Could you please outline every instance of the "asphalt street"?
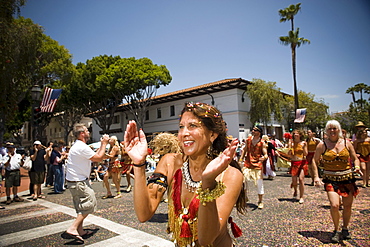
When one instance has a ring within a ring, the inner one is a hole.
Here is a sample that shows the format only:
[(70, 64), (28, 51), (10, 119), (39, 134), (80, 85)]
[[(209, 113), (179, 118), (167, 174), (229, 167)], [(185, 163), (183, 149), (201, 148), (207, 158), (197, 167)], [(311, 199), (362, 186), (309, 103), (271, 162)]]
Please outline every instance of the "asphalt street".
[[(257, 189), (253, 183), (248, 183), (249, 208), (246, 215), (240, 215), (234, 210), (232, 214), (234, 221), (243, 230), (243, 235), (237, 239), (237, 246), (370, 246), (370, 188), (360, 188), (360, 193), (354, 201), (351, 222), (349, 228), (352, 234), (352, 240), (343, 240), (338, 244), (329, 243), (333, 227), (329, 210), (329, 203), (323, 189), (310, 186), (311, 178), (305, 178), (305, 202), (301, 204), (291, 198), (294, 191), (290, 188), (291, 178), (284, 170), (277, 172), (277, 177), (273, 180), (264, 180), (265, 191), (264, 202), (264, 210), (257, 209)], [(63, 246), (77, 244), (73, 241), (60, 238), (62, 232), (66, 230), (73, 220), (76, 214), (73, 208), (71, 196), (68, 189), (62, 194), (52, 194), (52, 187), (42, 187), (45, 198), (34, 201), (28, 197), (28, 191), (20, 192), (25, 202), (14, 202), (9, 205), (5, 205), (6, 197), (1, 197), (0, 203), (7, 208), (0, 210), (0, 246)], [(89, 215), (85, 222), (85, 229), (91, 229), (95, 232), (90, 238), (86, 239), (84, 245), (89, 246), (123, 246), (127, 245), (140, 247), (173, 246), (166, 232), (167, 224), (167, 204), (162, 202), (153, 218), (145, 223), (140, 223), (136, 218), (133, 206), (132, 191), (127, 193), (126, 178), (122, 177), (121, 184), (122, 198), (114, 199), (101, 199), (106, 194), (102, 182), (92, 182), (98, 201), (98, 210), (93, 215)], [(27, 183), (26, 179), (21, 183)], [(358, 180), (358, 186), (362, 182)]]

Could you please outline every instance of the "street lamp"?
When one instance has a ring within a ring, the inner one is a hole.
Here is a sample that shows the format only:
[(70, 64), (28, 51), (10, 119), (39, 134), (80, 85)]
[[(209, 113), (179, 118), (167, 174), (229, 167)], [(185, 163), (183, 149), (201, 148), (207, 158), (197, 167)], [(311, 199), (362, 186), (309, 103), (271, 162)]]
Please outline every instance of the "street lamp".
[(41, 91), (41, 87), (40, 89), (39, 85), (34, 85), (31, 90), (31, 97), (33, 101), (37, 101), (40, 99)]
[(38, 101), (40, 100), (41, 92), (41, 87), (40, 89), (39, 85), (34, 85), (31, 90), (32, 105), (31, 118), (31, 142), (34, 141), (37, 136), (37, 125), (36, 127), (34, 121), (35, 117), (34, 114), (35, 109), (38, 105)]

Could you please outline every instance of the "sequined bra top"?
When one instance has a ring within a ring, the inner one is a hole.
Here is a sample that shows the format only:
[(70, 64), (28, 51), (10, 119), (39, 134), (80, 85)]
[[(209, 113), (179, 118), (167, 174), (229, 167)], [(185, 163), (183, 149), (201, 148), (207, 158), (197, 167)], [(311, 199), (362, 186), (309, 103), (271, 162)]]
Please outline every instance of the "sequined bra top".
[(364, 157), (368, 156), (370, 153), (370, 142), (366, 141), (361, 142), (357, 143), (356, 149), (356, 153), (360, 154), (361, 155)]
[(344, 148), (338, 153), (333, 150), (331, 150), (327, 149), (326, 143), (324, 142), (326, 149), (325, 151), (322, 155), (322, 162), (321, 162), (324, 168), (324, 170), (331, 171), (341, 171), (351, 169), (351, 165), (349, 161), (350, 155), (348, 150), (347, 147)]
[(307, 144), (308, 152), (315, 152), (317, 146), (317, 142), (313, 139), (309, 139), (311, 140), (307, 141)]
[(294, 142), (292, 150), (292, 155), (295, 155), (296, 157), (303, 158), (304, 154), (303, 156), (303, 148), (301, 144), (302, 143), (295, 144)]

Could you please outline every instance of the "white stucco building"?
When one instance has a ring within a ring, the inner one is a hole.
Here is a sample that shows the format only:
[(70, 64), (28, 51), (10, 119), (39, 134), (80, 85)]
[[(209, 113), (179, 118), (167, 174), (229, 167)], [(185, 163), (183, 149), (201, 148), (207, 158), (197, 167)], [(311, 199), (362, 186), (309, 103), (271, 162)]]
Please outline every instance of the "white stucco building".
[[(231, 79), (227, 79), (205, 84), (198, 86), (161, 95), (154, 97), (152, 105), (148, 109), (144, 126), (144, 131), (147, 136), (157, 132), (165, 132), (178, 133), (179, 116), (186, 102), (192, 101), (205, 103), (213, 105), (221, 111), (228, 128), (228, 134), (241, 140), (247, 138), (253, 124), (249, 120), (250, 100), (245, 93), (246, 87), (250, 82), (241, 78), (235, 78)], [(119, 140), (123, 140), (123, 134), (126, 126), (129, 120), (133, 119), (131, 113), (122, 106), (115, 114), (114, 120), (107, 134), (117, 136)], [(284, 132), (284, 127), (279, 124), (272, 123), (271, 125), (265, 128), (264, 133), (276, 134), (277, 138), (281, 138)], [(93, 120), (92, 131), (92, 135), (93, 141), (98, 141), (102, 133), (100, 127)]]

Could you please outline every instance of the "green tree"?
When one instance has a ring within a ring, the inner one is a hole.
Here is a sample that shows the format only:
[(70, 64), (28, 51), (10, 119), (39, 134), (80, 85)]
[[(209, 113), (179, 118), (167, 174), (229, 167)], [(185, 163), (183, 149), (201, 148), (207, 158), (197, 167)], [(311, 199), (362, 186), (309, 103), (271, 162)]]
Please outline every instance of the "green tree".
[[(361, 121), (368, 125), (369, 123), (370, 125), (370, 105), (369, 98), (367, 99), (363, 97), (363, 94), (370, 94), (370, 88), (367, 84), (363, 83), (359, 83), (349, 88), (346, 91), (347, 94), (351, 94), (352, 98), (352, 102), (350, 103), (349, 108), (345, 115), (352, 120), (349, 125), (353, 130), (354, 128), (358, 121)], [(359, 94), (359, 96), (356, 100), (356, 94)]]
[(266, 127), (268, 123), (272, 123), (273, 120), (281, 121), (283, 116), (282, 110), (284, 105), (284, 100), (283, 95), (280, 91), (281, 89), (276, 86), (276, 82), (267, 82), (263, 80), (259, 79), (252, 79), (252, 83), (247, 86), (247, 90), (246, 92), (249, 97), (251, 101), (250, 114), (250, 120), (253, 124), (257, 122), (263, 122)]
[(166, 86), (171, 82), (172, 78), (169, 72), (165, 66), (153, 64), (149, 58), (144, 58), (136, 59), (132, 57), (130, 58), (123, 58), (117, 61), (105, 71), (107, 72), (97, 77), (97, 81), (108, 84), (110, 85), (115, 99), (122, 99), (126, 105), (127, 109), (131, 112), (140, 127), (143, 128), (146, 111), (151, 104), (152, 98), (156, 95), (157, 89), (161, 86)]
[(87, 61), (86, 64), (81, 63), (77, 64), (77, 82), (79, 86), (79, 91), (77, 94), (83, 98), (82, 103), (87, 110), (91, 113), (87, 114), (94, 119), (103, 132), (109, 131), (115, 113), (118, 107), (122, 105), (132, 112), (133, 116), (140, 126), (142, 126), (146, 108), (148, 107), (151, 97), (155, 96), (156, 90), (162, 85), (167, 85), (172, 79), (168, 71), (164, 65), (159, 65), (153, 64), (151, 60), (147, 58), (136, 59), (132, 57), (130, 58), (125, 58), (102, 55)]
[[(364, 105), (363, 93), (368, 92), (370, 91), (369, 88), (369, 86), (364, 83), (359, 83), (354, 86), (347, 89), (346, 93), (352, 95), (352, 99), (354, 104), (360, 106), (361, 109), (362, 107), (363, 109)], [(360, 96), (359, 100), (356, 100), (355, 93), (359, 93), (360, 95)]]
[[(75, 67), (72, 63), (72, 56), (66, 48), (48, 36), (42, 33), (42, 44), (40, 48), (37, 53), (37, 63), (35, 66), (33, 76), (33, 81), (35, 82), (43, 88), (47, 87), (56, 88), (63, 88), (63, 84), (70, 84), (71, 80)], [(45, 129), (49, 124), (54, 113), (42, 113), (41, 122), (35, 126), (35, 139), (39, 139), (46, 142), (48, 141), (43, 139), (44, 135), (40, 135)], [(59, 100), (57, 105), (61, 104)], [(63, 91), (62, 95), (65, 93)]]
[(311, 42), (307, 39), (306, 39), (299, 37), (299, 29), (298, 27), (295, 31), (294, 26), (294, 16), (300, 11), (301, 7), (300, 8), (301, 3), (299, 3), (295, 5), (291, 5), (287, 8), (279, 10), (280, 20), (280, 22), (284, 22), (289, 21), (291, 22), (291, 29), (288, 33), (288, 36), (282, 36), (281, 35), (280, 40), (283, 45), (290, 46), (292, 55), (292, 64), (293, 76), (294, 88), (295, 110), (299, 108), (298, 92), (296, 74), (296, 48), (300, 47), (303, 44), (309, 43)]
[(278, 12), (281, 18), (280, 17), (280, 22), (284, 22), (289, 21), (291, 22), (291, 31), (293, 31), (295, 30), (294, 25), (294, 18), (297, 13), (301, 10), (301, 6), (300, 8), (301, 3), (299, 3), (295, 5), (293, 4), (288, 7), (284, 9), (280, 9)]
[[(2, 93), (0, 97), (0, 141), (3, 141), (3, 136), (7, 129), (6, 123), (14, 124), (18, 121), (13, 121), (17, 114), (14, 114), (23, 108), (18, 105), (26, 98), (30, 99), (29, 93), (34, 81), (32, 80), (34, 72), (34, 69), (37, 63), (37, 53), (42, 44), (42, 31), (41, 27), (35, 24), (29, 19), (20, 18), (14, 19), (6, 25), (3, 22), (4, 17), (1, 17), (2, 25), (6, 26), (5, 30), (1, 30), (0, 59), (0, 86), (2, 89)], [(22, 113), (17, 115), (22, 115)]]
[(97, 80), (98, 76), (105, 74), (107, 69), (122, 57), (117, 56), (101, 55), (86, 61), (86, 64), (82, 63), (78, 63), (76, 66), (75, 82), (77, 87), (75, 91), (77, 97), (80, 97), (81, 101), (81, 107), (85, 108), (89, 115), (91, 117), (95, 120), (97, 124), (102, 130), (104, 132), (109, 130), (112, 123), (113, 118), (118, 106), (122, 103), (122, 98), (115, 98), (113, 91), (115, 90), (108, 81)]
[[(328, 111), (329, 107), (322, 99), (318, 100), (315, 100), (315, 94), (305, 92), (300, 90), (298, 94), (300, 108), (306, 108), (306, 115), (304, 123), (301, 123), (300, 126), (302, 128), (308, 128), (312, 130), (321, 130), (325, 125), (327, 121), (329, 116)], [(294, 97), (288, 95), (286, 96), (287, 106), (286, 104), (287, 113), (293, 112), (294, 108)], [(285, 116), (288, 117), (290, 116)]]
[(353, 131), (351, 131), (355, 128), (355, 124), (358, 124), (354, 120), (348, 110), (344, 112), (336, 113), (332, 115), (332, 118), (336, 120), (341, 124), (341, 128), (347, 131), (349, 135), (350, 134), (353, 134)]

